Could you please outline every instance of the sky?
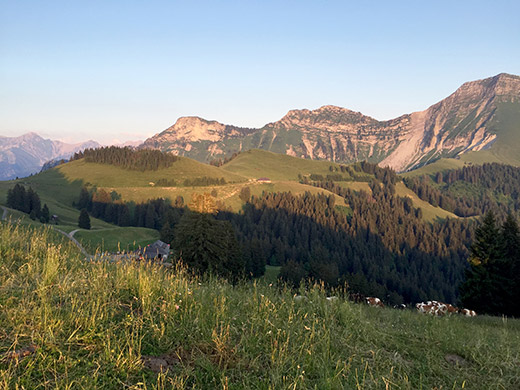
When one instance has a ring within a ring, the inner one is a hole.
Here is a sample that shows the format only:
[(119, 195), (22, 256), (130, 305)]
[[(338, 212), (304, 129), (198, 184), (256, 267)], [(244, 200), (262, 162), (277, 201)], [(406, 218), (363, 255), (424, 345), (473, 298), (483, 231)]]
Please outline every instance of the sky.
[(191, 115), (244, 127), (259, 127), (278, 120), (291, 109), (314, 109), (330, 104), (348, 108), (381, 120), (424, 109), (451, 94), (464, 82), (493, 76), (503, 72), (520, 75), (520, 1), (487, 1), (376, 1), (280, 1), (216, 1), (110, 1), (52, 1), (0, 0), (0, 136), (16, 136), (32, 131), (48, 138), (76, 142), (92, 139), (105, 144), (146, 138), (171, 126), (179, 117)]

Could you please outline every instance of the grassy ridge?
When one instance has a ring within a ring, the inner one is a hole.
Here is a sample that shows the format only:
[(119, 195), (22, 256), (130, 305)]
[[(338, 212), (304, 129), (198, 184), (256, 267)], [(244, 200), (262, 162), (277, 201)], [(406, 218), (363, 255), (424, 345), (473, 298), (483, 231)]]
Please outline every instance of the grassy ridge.
[[(252, 389), (428, 389), (432, 388), (517, 389), (520, 385), (520, 321), (488, 317), (467, 318), (461, 317), (432, 318), (410, 311), (371, 308), (344, 301), (328, 302), (321, 286), (313, 286), (304, 292), (308, 301), (296, 302), (290, 290), (271, 287), (267, 284), (245, 282), (234, 287), (220, 280), (192, 278), (181, 268), (172, 271), (136, 263), (84, 262), (67, 246), (59, 247), (49, 243), (48, 232), (31, 233), (7, 224), (0, 224), (0, 388), (173, 389), (195, 388)], [(168, 373), (155, 373), (144, 365), (142, 357), (164, 355), (169, 357)], [(31, 344), (39, 348), (25, 358), (9, 359), (5, 353), (18, 350)], [(455, 354), (464, 359), (462, 367), (446, 362), (446, 355)]]
[[(254, 149), (246, 152), (242, 152), (235, 158), (220, 168), (221, 170), (234, 173), (249, 178), (254, 179), (266, 177), (272, 180), (290, 181), (298, 181), (298, 174), (306, 175), (319, 174), (325, 176), (334, 172), (329, 171), (329, 166), (339, 167), (339, 164), (328, 161), (319, 161), (299, 158), (290, 156), (283, 154), (278, 154), (262, 150)], [(344, 177), (349, 177), (348, 173), (343, 173)]]
[(223, 178), (228, 182), (242, 182), (247, 180), (243, 177), (229, 172), (223, 171), (216, 167), (198, 162), (187, 158), (180, 157), (171, 167), (154, 171), (143, 171), (145, 172), (127, 170), (112, 165), (91, 163), (86, 162), (82, 159), (58, 166), (57, 169), (70, 181), (80, 180), (84, 183), (90, 183), (102, 187), (150, 187), (160, 179), (174, 180), (180, 184), (186, 179), (191, 179), (205, 176), (211, 178)]

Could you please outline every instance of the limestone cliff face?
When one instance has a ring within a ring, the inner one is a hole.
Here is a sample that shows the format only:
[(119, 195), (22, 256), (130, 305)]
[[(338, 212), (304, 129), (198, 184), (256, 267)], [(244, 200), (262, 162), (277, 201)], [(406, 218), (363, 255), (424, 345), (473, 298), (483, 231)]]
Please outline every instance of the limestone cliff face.
[(236, 138), (246, 136), (252, 129), (241, 128), (233, 126), (224, 125), (216, 121), (210, 121), (197, 117), (180, 117), (175, 124), (162, 132), (146, 140), (141, 146), (147, 148), (154, 148), (164, 150), (171, 151), (179, 155), (189, 155), (194, 148), (194, 144), (203, 142), (206, 146), (215, 152), (210, 154), (219, 154), (216, 146), (218, 142), (228, 138)]
[(381, 121), (347, 109), (333, 106), (324, 106), (315, 110), (291, 110), (280, 120), (266, 125), (260, 129), (245, 129), (195, 117), (180, 118), (173, 126), (146, 141), (142, 146), (164, 150), (206, 161), (251, 148), (259, 148), (304, 158), (329, 160), (344, 163), (367, 160), (402, 171), (426, 164), (440, 157), (453, 157), (469, 151), (478, 151), (490, 146), (499, 135), (488, 126), (495, 120), (496, 104), (502, 101), (520, 101), (520, 77), (506, 74), (500, 74), (491, 78), (465, 83), (449, 97), (423, 111), (405, 115), (389, 121)]
[(489, 124), (495, 121), (496, 103), (506, 101), (518, 101), (520, 97), (520, 77), (506, 74), (501, 74), (491, 78), (465, 83), (455, 92), (447, 98), (423, 111), (412, 114), (408, 134), (402, 138), (398, 147), (382, 161), (380, 165), (389, 166), (397, 170), (401, 171), (425, 164), (439, 157), (453, 157), (469, 151), (478, 151), (490, 146), (498, 135), (490, 131)]
[(287, 132), (299, 132), (300, 142), (291, 145), (286, 152), (292, 156), (314, 159), (324, 159), (341, 162), (350, 162), (364, 160), (378, 162), (398, 146), (399, 134), (406, 130), (410, 117), (406, 115), (390, 121), (381, 122), (357, 112), (334, 106), (324, 106), (316, 110), (292, 110), (279, 121), (266, 125), (263, 130), (270, 130), (276, 133)]

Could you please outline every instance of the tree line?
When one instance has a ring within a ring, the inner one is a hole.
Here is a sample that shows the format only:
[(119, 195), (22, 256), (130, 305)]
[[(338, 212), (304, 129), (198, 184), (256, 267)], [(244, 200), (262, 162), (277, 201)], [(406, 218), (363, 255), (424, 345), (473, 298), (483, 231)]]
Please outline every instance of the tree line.
[(83, 158), (88, 162), (114, 165), (125, 169), (142, 171), (163, 169), (171, 166), (174, 162), (178, 161), (179, 157), (169, 153), (162, 152), (158, 150), (142, 149), (137, 150), (129, 147), (120, 147), (110, 146), (93, 149), (89, 148), (79, 152), (75, 153), (71, 160), (78, 160)]
[(43, 223), (48, 223), (50, 220), (50, 212), (47, 204), (41, 205), (41, 201), (39, 195), (30, 187), (26, 190), (24, 186), (20, 184), (16, 184), (13, 188), (9, 189), (7, 193), (7, 198), (6, 205), (11, 208), (29, 214), (30, 218), (34, 220), (38, 220)]
[(492, 210), (497, 210), (503, 215), (520, 210), (520, 168), (496, 163), (487, 163), (480, 166), (468, 166), (455, 170), (439, 172), (432, 177), (425, 175), (419, 177), (403, 179), (405, 185), (417, 194), (419, 198), (462, 217), (483, 215)]

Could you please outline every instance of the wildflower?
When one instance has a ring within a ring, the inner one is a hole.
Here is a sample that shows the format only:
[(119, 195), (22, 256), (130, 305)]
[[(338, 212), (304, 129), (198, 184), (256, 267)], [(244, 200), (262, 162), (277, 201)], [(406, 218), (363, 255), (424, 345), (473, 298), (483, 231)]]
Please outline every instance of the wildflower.
[(180, 306), (179, 305), (175, 305), (175, 309), (178, 310), (179, 310)]

